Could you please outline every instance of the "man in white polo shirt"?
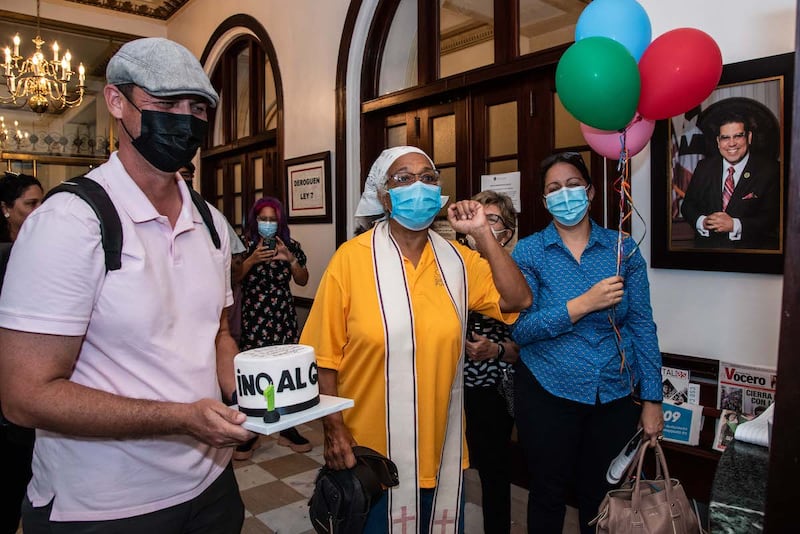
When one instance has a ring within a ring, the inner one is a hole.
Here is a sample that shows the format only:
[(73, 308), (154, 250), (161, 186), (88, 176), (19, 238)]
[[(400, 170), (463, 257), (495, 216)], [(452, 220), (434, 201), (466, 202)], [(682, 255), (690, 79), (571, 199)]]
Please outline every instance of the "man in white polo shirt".
[(244, 509), (230, 463), (232, 448), (255, 436), (240, 426), (246, 417), (223, 403), (235, 389), (232, 360), (237, 349), (228, 332), (226, 307), (231, 306), (229, 238), (224, 217), (211, 207), (213, 222), (221, 243), (217, 249), (177, 170), (192, 158), (206, 134), (208, 107), (217, 105), (218, 97), (197, 59), (182, 46), (162, 38), (147, 38), (126, 43), (108, 63), (104, 97), (119, 132), (119, 150), (103, 165), (87, 174), (107, 191), (121, 219), (123, 234), (121, 269), (106, 271), (98, 218), (86, 202), (72, 194), (56, 193), (25, 221), (7, 269), (14, 284), (4, 288), (0, 302), (0, 399), (5, 417), (18, 424), (38, 429), (31, 481), (23, 507), (23, 527), (26, 534), (52, 531), (133, 533), (152, 532), (240, 533)]

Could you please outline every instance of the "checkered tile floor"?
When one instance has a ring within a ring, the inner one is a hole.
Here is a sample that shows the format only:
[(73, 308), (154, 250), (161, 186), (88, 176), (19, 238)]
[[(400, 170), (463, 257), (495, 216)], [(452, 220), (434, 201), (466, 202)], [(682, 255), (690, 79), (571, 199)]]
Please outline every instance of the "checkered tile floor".
[[(311, 452), (302, 454), (296, 453), (287, 447), (279, 446), (276, 439), (264, 436), (260, 437), (260, 445), (249, 460), (234, 461), (235, 473), (246, 509), (242, 534), (315, 534), (310, 527), (307, 504), (312, 493), (317, 472), (323, 463), (323, 434), (320, 420), (296, 427), (314, 446)], [(482, 534), (482, 513), (480, 505), (480, 485), (477, 472), (471, 468), (465, 474), (466, 500), (465, 534)], [(512, 484), (512, 523), (511, 534), (522, 534), (526, 532), (525, 526), (527, 491)], [(576, 510), (568, 508), (563, 534), (578, 534)], [(23, 534), (21, 527), (16, 534)]]
[[(313, 534), (308, 516), (307, 502), (313, 491), (314, 480), (318, 470), (324, 462), (322, 426), (318, 420), (298, 426), (297, 430), (314, 445), (312, 451), (302, 454), (296, 453), (287, 447), (279, 446), (273, 437), (261, 437), (260, 446), (249, 460), (234, 462), (235, 473), (246, 509), (242, 534)], [(466, 501), (465, 534), (482, 534), (482, 514), (480, 506), (480, 486), (477, 472), (471, 469), (466, 472)], [(512, 534), (526, 533), (525, 523), (527, 491), (512, 485)], [(578, 532), (574, 510), (569, 509), (564, 534)]]

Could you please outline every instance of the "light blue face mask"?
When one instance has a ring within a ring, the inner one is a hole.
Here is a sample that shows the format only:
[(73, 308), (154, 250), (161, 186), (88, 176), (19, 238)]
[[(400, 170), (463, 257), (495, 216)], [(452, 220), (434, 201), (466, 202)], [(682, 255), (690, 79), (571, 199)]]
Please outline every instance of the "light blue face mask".
[(556, 221), (565, 226), (571, 227), (579, 223), (587, 213), (589, 205), (589, 200), (587, 194), (587, 188), (582, 186), (564, 187), (545, 196), (546, 205), (548, 210)]
[(269, 239), (275, 236), (277, 232), (278, 228), (278, 223), (274, 221), (258, 221), (258, 232), (261, 237), (265, 239)]
[(442, 204), (441, 195), (441, 187), (425, 184), (417, 180), (412, 185), (392, 188), (388, 191), (392, 206), (390, 217), (409, 230), (418, 231), (425, 229), (432, 223)]

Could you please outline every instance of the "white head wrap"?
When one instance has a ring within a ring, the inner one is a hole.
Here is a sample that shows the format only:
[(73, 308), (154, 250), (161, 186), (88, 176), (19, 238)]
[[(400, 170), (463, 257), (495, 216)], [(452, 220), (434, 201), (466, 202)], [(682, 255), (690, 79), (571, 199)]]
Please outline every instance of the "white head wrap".
[(355, 217), (365, 217), (384, 214), (384, 209), (377, 196), (378, 189), (385, 185), (388, 178), (387, 173), (392, 164), (401, 156), (411, 153), (419, 153), (426, 157), (430, 163), (432, 168), (436, 168), (428, 155), (419, 148), (411, 146), (399, 146), (383, 150), (373, 164), (368, 174), (362, 195), (357, 207)]

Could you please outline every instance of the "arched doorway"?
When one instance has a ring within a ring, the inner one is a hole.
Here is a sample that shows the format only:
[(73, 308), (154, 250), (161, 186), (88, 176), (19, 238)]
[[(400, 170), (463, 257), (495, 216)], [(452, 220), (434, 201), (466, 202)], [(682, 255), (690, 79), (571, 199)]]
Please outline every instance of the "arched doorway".
[(265, 29), (252, 17), (245, 15), (235, 15), (223, 22), (213, 34), (200, 59), (220, 97), (220, 103), (211, 116), (206, 149), (202, 151), (201, 190), (203, 196), (223, 213), (235, 228), (241, 229), (246, 213), (255, 200), (265, 195), (283, 198), (284, 186), (281, 179), (283, 162), (283, 100), (280, 73), (275, 52)]

